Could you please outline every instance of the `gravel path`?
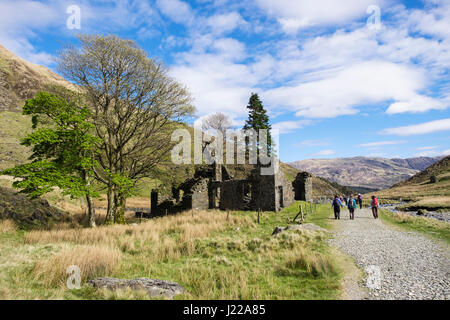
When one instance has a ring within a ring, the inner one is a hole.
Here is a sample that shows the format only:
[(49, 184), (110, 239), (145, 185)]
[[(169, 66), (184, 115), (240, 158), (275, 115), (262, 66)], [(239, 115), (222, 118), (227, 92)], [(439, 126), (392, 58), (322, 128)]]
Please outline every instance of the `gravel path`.
[[(347, 254), (354, 258), (358, 266), (364, 269), (366, 273), (366, 278), (360, 286), (366, 286), (369, 290), (363, 297), (369, 299), (441, 299), (450, 300), (450, 250), (448, 245), (435, 242), (416, 232), (407, 232), (385, 224), (379, 220), (374, 220), (368, 208), (355, 211), (355, 220), (349, 220), (347, 209), (341, 211), (341, 220), (336, 221), (337, 227), (331, 242)], [(362, 293), (368, 290), (361, 288), (360, 293), (355, 294), (349, 293), (350, 298), (359, 299)]]

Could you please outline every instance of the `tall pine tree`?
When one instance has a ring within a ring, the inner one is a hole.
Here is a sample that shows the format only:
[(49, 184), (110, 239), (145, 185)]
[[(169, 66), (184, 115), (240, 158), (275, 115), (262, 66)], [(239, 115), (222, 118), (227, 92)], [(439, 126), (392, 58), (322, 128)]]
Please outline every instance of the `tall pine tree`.
[[(247, 108), (249, 111), (249, 115), (248, 119), (245, 124), (243, 130), (254, 129), (257, 134), (259, 129), (267, 129), (267, 147), (268, 155), (270, 155), (272, 149), (271, 126), (269, 123), (269, 118), (265, 109), (257, 93), (252, 93), (248, 103)], [(258, 150), (261, 150), (261, 144), (258, 138), (257, 144)]]

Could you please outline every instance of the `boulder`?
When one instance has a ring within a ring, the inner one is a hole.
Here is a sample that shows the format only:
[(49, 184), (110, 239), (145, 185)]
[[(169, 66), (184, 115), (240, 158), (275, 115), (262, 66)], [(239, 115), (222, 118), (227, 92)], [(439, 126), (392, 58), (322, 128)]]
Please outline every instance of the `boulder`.
[(133, 290), (144, 290), (150, 298), (166, 298), (173, 299), (173, 297), (184, 292), (184, 288), (176, 283), (168, 281), (155, 279), (146, 278), (130, 279), (108, 278), (96, 278), (87, 282), (92, 285), (96, 288), (105, 288), (110, 290), (125, 289), (129, 288)]
[(423, 209), (419, 209), (417, 212), (417, 215), (422, 216), (423, 215), (427, 215), (427, 210)]
[(273, 232), (272, 235), (273, 236), (288, 230), (310, 230), (315, 231), (328, 232), (326, 229), (322, 228), (321, 227), (311, 223), (306, 223), (308, 224), (300, 224), (292, 225), (282, 228), (284, 227), (276, 227)]

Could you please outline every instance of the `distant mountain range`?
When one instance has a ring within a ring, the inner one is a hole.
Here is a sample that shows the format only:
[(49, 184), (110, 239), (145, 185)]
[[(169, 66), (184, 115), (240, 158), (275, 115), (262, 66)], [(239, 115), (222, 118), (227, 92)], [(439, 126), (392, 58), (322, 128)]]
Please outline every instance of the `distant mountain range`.
[(337, 183), (347, 186), (356, 191), (361, 192), (369, 192), (375, 190), (379, 190), (388, 188), (397, 183), (408, 179), (417, 173), (425, 169), (443, 158), (441, 157), (422, 157), (402, 159), (398, 158), (394, 159), (363, 157), (354, 157), (352, 158), (320, 159), (311, 159), (292, 162), (287, 164), (297, 169), (310, 172), (318, 176)]

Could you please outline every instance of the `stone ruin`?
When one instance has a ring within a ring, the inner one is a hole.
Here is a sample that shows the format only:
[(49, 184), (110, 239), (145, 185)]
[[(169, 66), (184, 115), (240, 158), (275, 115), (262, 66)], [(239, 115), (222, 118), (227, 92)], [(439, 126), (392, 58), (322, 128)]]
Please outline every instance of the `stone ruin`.
[(234, 178), (232, 172), (232, 166), (214, 164), (209, 166), (198, 166), (193, 177), (185, 181), (177, 187), (172, 187), (172, 194), (163, 196), (159, 195), (157, 190), (153, 190), (151, 194), (151, 210), (150, 214), (139, 213), (145, 217), (152, 217), (175, 213), (192, 209), (200, 210), (213, 209), (227, 210), (278, 211), (292, 204), (295, 200), (312, 201), (312, 176), (306, 172), (300, 172), (293, 182), (287, 180), (281, 168), (274, 175), (261, 175), (259, 165), (247, 165), (247, 169), (240, 173), (240, 178)]

